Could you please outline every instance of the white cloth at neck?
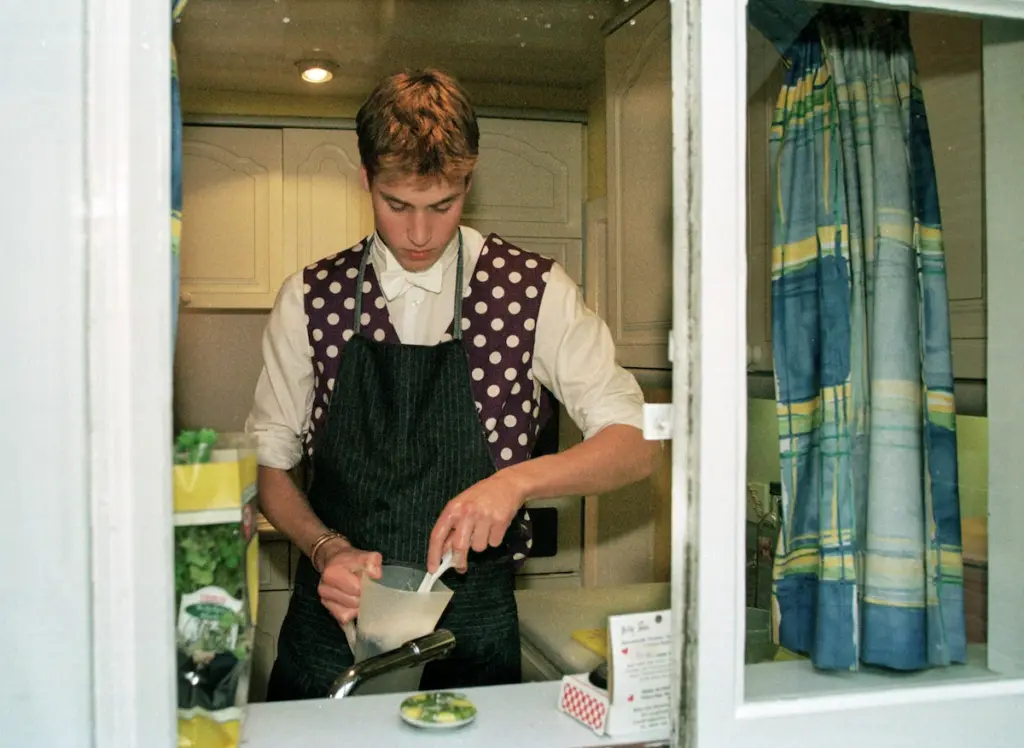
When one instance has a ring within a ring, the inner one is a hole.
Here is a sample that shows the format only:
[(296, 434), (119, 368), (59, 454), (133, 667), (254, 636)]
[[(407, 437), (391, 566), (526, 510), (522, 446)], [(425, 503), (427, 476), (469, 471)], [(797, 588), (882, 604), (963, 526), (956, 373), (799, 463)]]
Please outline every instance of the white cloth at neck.
[(395, 300), (404, 294), (411, 288), (415, 287), (434, 294), (441, 294), (445, 272), (456, 257), (458, 248), (458, 233), (454, 236), (437, 262), (425, 271), (411, 272), (404, 269), (384, 242), (378, 233), (374, 233), (372, 248), (374, 266), (378, 271), (378, 277), (382, 292), (388, 302)]

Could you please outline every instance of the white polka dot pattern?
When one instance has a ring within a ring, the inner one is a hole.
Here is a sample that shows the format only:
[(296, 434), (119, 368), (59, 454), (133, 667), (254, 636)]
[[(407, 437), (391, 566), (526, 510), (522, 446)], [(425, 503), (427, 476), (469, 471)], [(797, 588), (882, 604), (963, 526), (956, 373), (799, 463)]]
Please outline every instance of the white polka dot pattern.
[[(487, 238), (471, 280), (464, 293), (463, 315), (458, 324), (463, 332), (473, 397), (496, 467), (501, 468), (529, 459), (541, 426), (550, 417), (551, 403), (534, 378), (531, 365), (537, 317), (552, 261), (514, 247), (493, 234)], [(329, 415), (329, 404), (345, 345), (353, 335), (356, 282), (365, 247), (360, 245), (314, 264), (304, 272), (304, 299), (311, 354), (319, 374), (315, 387), (314, 406), (309, 431), (305, 440), (308, 455), (317, 447), (315, 435)], [(400, 343), (371, 264), (367, 265), (362, 291), (361, 337), (378, 342)], [(510, 535), (509, 545), (520, 562), (530, 547), (531, 528), (525, 511), (518, 517), (518, 541)], [(450, 327), (440, 342), (451, 341), (454, 331)]]
[(529, 458), (536, 438), (536, 422), (545, 422), (550, 415), (550, 406), (542, 392), (533, 387), (531, 362), (535, 337), (536, 321), (546, 281), (541, 276), (550, 271), (552, 261), (521, 250), (493, 235), (488, 237), (474, 273), (472, 296), (480, 301), (463, 306), (462, 329), (477, 331), (466, 339), (474, 399), (482, 404), (481, 416), (496, 465), (499, 469)]
[[(320, 261), (304, 271), (304, 303), (313, 359), (320, 374), (314, 390), (314, 403), (329, 403), (346, 342), (353, 336), (356, 282), (359, 264), (364, 251), (362, 244)], [(385, 300), (378, 287), (372, 265), (368, 265), (363, 286), (364, 294), (360, 321), (363, 336), (379, 342), (400, 342), (390, 322)], [(329, 408), (316, 406), (311, 414), (310, 434), (315, 434), (328, 416)], [(311, 449), (315, 447), (315, 439), (306, 439)]]

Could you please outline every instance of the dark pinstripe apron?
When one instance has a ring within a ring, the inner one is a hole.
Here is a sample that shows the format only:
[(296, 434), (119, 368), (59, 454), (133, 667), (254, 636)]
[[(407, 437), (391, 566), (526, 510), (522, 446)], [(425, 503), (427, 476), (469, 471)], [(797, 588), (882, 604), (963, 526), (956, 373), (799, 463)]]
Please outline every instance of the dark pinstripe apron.
[[(425, 565), (430, 531), (449, 500), (496, 471), (474, 402), (460, 324), (454, 324), (454, 340), (431, 347), (375, 342), (360, 334), (363, 279), (369, 252), (364, 253), (356, 286), (353, 335), (344, 348), (334, 392), (324, 427), (317, 437), (312, 459), (313, 473), (308, 495), (311, 507), (324, 524), (345, 535), (356, 548), (381, 552), (384, 564)], [(426, 690), (517, 683), (521, 677), (517, 610), (513, 593), (513, 567), (504, 547), (471, 554), (466, 575), (448, 572), (443, 580), (455, 593), (438, 626), (453, 631), (458, 645), (450, 658), (427, 665), (420, 686)], [(268, 688), (268, 701), (325, 697), (331, 682), (354, 661), (341, 627), (322, 604), (317, 593), (318, 575), (305, 556), (298, 565), (292, 599), (280, 633), (277, 657)], [(454, 320), (461, 319), (463, 263), (460, 233)]]

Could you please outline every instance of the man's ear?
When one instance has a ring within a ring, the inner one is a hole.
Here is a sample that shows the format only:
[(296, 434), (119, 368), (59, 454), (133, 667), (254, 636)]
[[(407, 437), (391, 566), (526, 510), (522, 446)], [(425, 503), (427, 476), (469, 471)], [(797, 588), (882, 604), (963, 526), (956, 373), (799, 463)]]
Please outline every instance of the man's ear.
[(370, 191), (370, 182), (369, 178), (368, 173), (365, 167), (361, 165), (360, 170), (361, 180), (363, 188), (368, 192)]
[(465, 192), (467, 196), (471, 189), (472, 184), (473, 176), (472, 172), (465, 177)]

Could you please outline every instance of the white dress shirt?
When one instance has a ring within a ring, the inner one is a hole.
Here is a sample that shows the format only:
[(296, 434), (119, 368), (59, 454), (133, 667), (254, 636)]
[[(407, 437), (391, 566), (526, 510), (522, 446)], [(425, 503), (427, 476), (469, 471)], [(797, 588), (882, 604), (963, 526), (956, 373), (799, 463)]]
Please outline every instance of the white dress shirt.
[[(615, 349), (608, 326), (585, 306), (579, 288), (558, 263), (553, 264), (539, 310), (532, 367), (535, 378), (555, 395), (587, 439), (613, 423), (643, 428), (643, 395), (633, 376), (615, 363)], [(285, 280), (271, 313), (263, 339), (264, 366), (256, 386), (254, 402), (244, 430), (257, 438), (260, 465), (288, 470), (301, 460), (303, 439), (309, 427), (314, 394), (314, 380), (303, 295), (302, 270)], [(403, 269), (377, 234), (373, 236), (370, 260), (382, 286), (391, 320), (402, 344), (437, 345), (453, 317), (456, 279), (457, 237), (451, 242), (438, 262), (427, 271), (412, 274)], [(463, 227), (463, 285), (468, 288), (485, 238), (472, 228)]]

